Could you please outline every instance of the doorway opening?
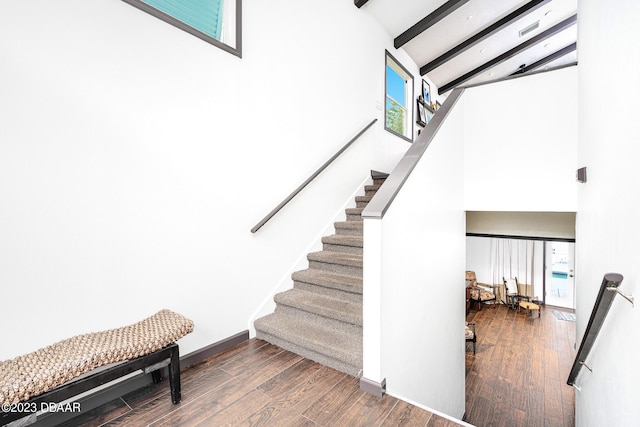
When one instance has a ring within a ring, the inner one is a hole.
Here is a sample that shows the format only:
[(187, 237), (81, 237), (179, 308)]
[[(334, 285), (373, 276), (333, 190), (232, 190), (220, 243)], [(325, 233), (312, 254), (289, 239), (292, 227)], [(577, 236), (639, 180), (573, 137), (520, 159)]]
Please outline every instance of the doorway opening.
[(571, 309), (575, 309), (575, 298), (574, 261), (575, 243), (562, 241), (545, 241), (545, 248), (544, 300), (546, 305), (549, 305)]

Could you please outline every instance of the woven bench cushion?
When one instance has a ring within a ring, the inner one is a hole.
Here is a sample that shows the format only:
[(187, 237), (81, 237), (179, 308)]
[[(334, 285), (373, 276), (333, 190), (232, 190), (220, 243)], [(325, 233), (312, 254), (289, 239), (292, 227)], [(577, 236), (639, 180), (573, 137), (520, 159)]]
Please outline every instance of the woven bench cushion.
[(123, 327), (95, 333), (88, 333), (64, 340), (31, 353), (17, 357), (11, 360), (0, 362), (0, 404), (20, 402), (51, 390), (81, 375), (99, 367), (140, 357), (158, 350), (176, 341), (193, 330), (193, 322), (184, 316), (165, 309), (137, 323)]

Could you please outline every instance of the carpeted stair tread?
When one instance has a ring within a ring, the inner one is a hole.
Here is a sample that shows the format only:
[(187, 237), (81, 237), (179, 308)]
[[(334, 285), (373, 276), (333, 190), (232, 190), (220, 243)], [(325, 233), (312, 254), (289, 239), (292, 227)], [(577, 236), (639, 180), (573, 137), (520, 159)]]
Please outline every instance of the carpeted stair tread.
[(336, 229), (336, 234), (343, 234), (361, 236), (363, 235), (363, 221), (359, 220), (355, 221), (339, 221), (334, 223), (335, 231)]
[(366, 185), (365, 188), (365, 195), (368, 196), (373, 196), (378, 191), (381, 186), (380, 184), (378, 185), (374, 185), (376, 184), (372, 185)]
[(292, 307), (299, 310), (353, 325), (362, 326), (362, 304), (360, 304), (331, 297), (317, 293), (294, 288), (274, 295), (274, 300), (277, 304)]
[[(356, 336), (332, 329), (290, 314), (274, 313), (256, 320), (254, 324), (258, 338), (264, 339), (264, 334), (278, 338), (277, 345), (318, 362), (342, 371), (348, 371), (352, 375), (357, 375), (362, 363), (362, 335)], [(349, 365), (352, 369), (347, 369), (334, 365)], [(314, 352), (322, 356), (318, 358), (313, 357)], [(326, 359), (332, 359), (339, 363), (334, 364)]]
[(333, 264), (352, 267), (358, 267), (362, 268), (363, 264), (363, 256), (361, 255), (351, 254), (338, 252), (328, 251), (319, 251), (317, 252), (312, 252), (307, 255), (307, 260), (312, 261), (321, 262), (329, 264)]
[(356, 202), (363, 202), (367, 203), (372, 200), (372, 196), (356, 196), (355, 198)]
[(345, 235), (333, 234), (335, 235), (326, 236), (322, 237), (322, 243), (325, 244), (339, 245), (356, 247), (361, 248), (363, 247), (363, 240), (362, 236), (357, 236)]
[(364, 208), (360, 207), (355, 207), (357, 208), (346, 208), (345, 211), (346, 216), (348, 221), (362, 221), (362, 217), (361, 215)]
[(330, 272), (325, 270), (311, 269), (306, 269), (304, 270), (297, 271), (292, 274), (292, 280), (302, 282), (324, 287), (337, 289), (362, 295), (362, 278), (358, 277)]

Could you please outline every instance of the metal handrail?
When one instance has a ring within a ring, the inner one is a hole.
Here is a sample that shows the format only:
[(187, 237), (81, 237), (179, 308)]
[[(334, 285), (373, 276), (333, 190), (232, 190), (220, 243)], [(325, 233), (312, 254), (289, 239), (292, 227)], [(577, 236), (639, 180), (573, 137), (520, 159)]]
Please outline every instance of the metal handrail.
[(299, 186), (288, 196), (271, 211), (251, 229), (251, 233), (255, 233), (299, 193), (314, 179), (330, 165), (335, 160), (375, 123), (379, 119), (374, 119), (359, 132), (346, 144)]
[[(581, 343), (567, 381), (568, 385), (578, 388), (575, 384), (576, 379), (583, 365), (591, 371), (591, 368), (585, 364), (585, 362), (603, 324), (609, 310), (617, 293), (620, 293), (618, 288), (623, 280), (623, 275), (616, 273), (605, 274), (592, 312)], [(633, 303), (633, 297), (622, 295), (628, 300)]]
[(463, 87), (452, 91), (442, 106), (438, 109), (429, 123), (421, 134), (411, 146), (383, 184), (374, 197), (363, 210), (362, 215), (363, 218), (374, 218), (381, 219), (384, 215), (394, 199), (432, 141), (446, 118), (464, 91)]

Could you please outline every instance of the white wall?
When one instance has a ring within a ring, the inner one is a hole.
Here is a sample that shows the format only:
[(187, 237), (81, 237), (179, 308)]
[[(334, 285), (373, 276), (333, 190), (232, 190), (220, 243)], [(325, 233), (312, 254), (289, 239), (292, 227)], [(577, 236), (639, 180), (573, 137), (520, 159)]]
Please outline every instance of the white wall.
[[(465, 404), (464, 343), (462, 338), (464, 322), (464, 280), (460, 272), (464, 271), (465, 245), (465, 215), (463, 210), (462, 123), (464, 109), (459, 102), (457, 107), (450, 115), (393, 202), (382, 220), (380, 229), (381, 245), (380, 285), (381, 289), (381, 374), (387, 381), (387, 393), (415, 403), (420, 404), (459, 419), (463, 417)], [(370, 262), (365, 249), (365, 307), (368, 296), (367, 268)], [(367, 219), (364, 227), (367, 234), (368, 221), (378, 221)], [(366, 363), (364, 377), (369, 378)]]
[[(79, 333), (124, 325), (138, 320), (166, 306), (195, 320), (195, 332), (179, 342), (185, 354), (248, 328), (249, 317), (282, 280), (368, 174), (369, 169), (389, 170), (409, 145), (382, 130), (382, 112), (376, 108), (384, 95), (384, 48), (388, 49), (417, 75), (404, 52), (393, 50), (391, 38), (368, 14), (343, 1), (244, 1), (243, 58), (239, 59), (117, 0), (78, 1), (6, 0), (0, 3), (0, 204), (0, 282), (3, 293), (3, 316), (16, 327), (5, 328), (0, 361)], [(343, 159), (255, 236), (249, 229), (375, 116), (379, 121), (372, 132)]]
[[(579, 164), (587, 167), (587, 182), (579, 186), (576, 238), (577, 335), (578, 345), (584, 333), (603, 275), (608, 272), (617, 272), (624, 276), (620, 291), (638, 296), (640, 275), (640, 223), (640, 179), (637, 172), (638, 144), (640, 133), (637, 116), (640, 109), (640, 84), (636, 77), (640, 68), (640, 53), (632, 45), (639, 35), (640, 4), (632, 0), (615, 1), (594, 0), (578, 3), (579, 55)], [(608, 425), (635, 426), (640, 418), (639, 392), (640, 372), (636, 367), (640, 346), (640, 310), (620, 297), (616, 297), (587, 362), (593, 373), (583, 369), (576, 382), (582, 392), (576, 392), (576, 425), (583, 427)]]
[(465, 150), (464, 157), (465, 179), (465, 209), (481, 211), (529, 211), (572, 212), (576, 211), (577, 127), (577, 70), (575, 66), (563, 69), (472, 88), (465, 90)]

